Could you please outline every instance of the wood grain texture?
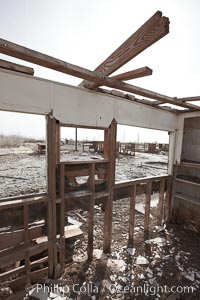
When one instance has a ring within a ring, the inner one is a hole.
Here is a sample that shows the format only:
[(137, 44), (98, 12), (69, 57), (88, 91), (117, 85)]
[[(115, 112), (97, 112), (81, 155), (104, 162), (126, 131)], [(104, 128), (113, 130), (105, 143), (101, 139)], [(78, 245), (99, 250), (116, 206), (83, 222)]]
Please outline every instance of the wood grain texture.
[(124, 81), (142, 77), (152, 75), (153, 72), (152, 69), (151, 69), (147, 67), (144, 67), (137, 69), (127, 72), (123, 73), (113, 76), (110, 77), (110, 78)]
[[(56, 163), (56, 148), (54, 142), (55, 144), (55, 131), (56, 121), (51, 116), (47, 116), (47, 162), (48, 194), (49, 198), (48, 205), (48, 240), (50, 241), (56, 238), (56, 232), (57, 234), (56, 225), (56, 189), (55, 191), (56, 186), (55, 182), (56, 170), (55, 171)], [(57, 263), (57, 254), (56, 245), (52, 245), (54, 244), (50, 242), (48, 250), (49, 262), (48, 260), (49, 268), (49, 276), (53, 276), (53, 273)]]
[(130, 203), (130, 208), (129, 225), (129, 244), (132, 248), (133, 246), (134, 229), (135, 221), (135, 208), (136, 192), (136, 185), (133, 185), (131, 188), (130, 194), (131, 192)]
[(170, 215), (171, 209), (171, 203), (172, 187), (172, 178), (169, 178), (167, 181), (167, 188), (164, 201), (164, 219), (166, 223), (169, 222)]
[(163, 210), (164, 196), (165, 184), (165, 180), (161, 180), (160, 183), (159, 197), (158, 208), (158, 216), (157, 225), (161, 226), (162, 224), (163, 214)]
[(60, 166), (60, 194), (61, 202), (58, 206), (57, 204), (57, 209), (59, 213), (58, 217), (59, 221), (59, 232), (62, 239), (61, 240), (61, 247), (59, 253), (61, 269), (61, 275), (64, 271), (65, 265), (65, 166), (64, 164)]
[(147, 184), (146, 196), (145, 203), (145, 207), (144, 224), (144, 233), (147, 233), (149, 230), (149, 225), (150, 213), (150, 209), (151, 193), (152, 185), (152, 181), (149, 181)]
[(15, 63), (0, 59), (0, 68), (8, 70), (14, 71), (25, 74), (30, 75), (34, 75), (34, 69), (32, 68), (21, 65)]
[(164, 102), (166, 102), (193, 110), (200, 110), (200, 107), (190, 104), (182, 102), (178, 100), (174, 100), (174, 98), (145, 89), (132, 85), (126, 83), (121, 81), (112, 79), (97, 73), (89, 70), (63, 61), (30, 49), (21, 46), (2, 39), (0, 39), (0, 53), (12, 56), (17, 58), (31, 62), (41, 66), (45, 67), (67, 74), (74, 76), (91, 81), (95, 82), (96, 85), (100, 86), (100, 85), (114, 88), (135, 94)]
[[(158, 11), (147, 21), (132, 35), (117, 49), (103, 62), (94, 70), (98, 73), (102, 75), (107, 76), (111, 74), (139, 54), (164, 36), (169, 33), (169, 19), (165, 17), (162, 17), (162, 12)], [(94, 83), (90, 83), (84, 82), (84, 86), (88, 88), (92, 88), (96, 85)]]
[[(16, 245), (24, 242), (24, 231), (23, 229), (21, 230), (15, 231), (3, 233), (0, 234), (0, 250), (2, 250)], [(37, 226), (29, 229), (29, 239), (31, 240), (41, 236), (44, 227), (42, 224), (41, 226)]]
[(113, 188), (115, 181), (115, 170), (116, 150), (116, 145), (117, 127), (117, 123), (115, 119), (114, 118), (109, 128), (109, 162), (108, 179), (108, 183), (109, 195), (106, 199), (105, 206), (104, 227), (104, 244), (103, 249), (105, 253), (110, 253), (111, 251), (112, 230), (112, 220), (113, 200)]
[(94, 163), (90, 165), (89, 180), (89, 189), (91, 193), (91, 195), (89, 198), (89, 202), (88, 221), (88, 245), (87, 247), (88, 261), (91, 261), (93, 258), (93, 237), (94, 219), (94, 202), (95, 184), (94, 180), (95, 174), (95, 165)]

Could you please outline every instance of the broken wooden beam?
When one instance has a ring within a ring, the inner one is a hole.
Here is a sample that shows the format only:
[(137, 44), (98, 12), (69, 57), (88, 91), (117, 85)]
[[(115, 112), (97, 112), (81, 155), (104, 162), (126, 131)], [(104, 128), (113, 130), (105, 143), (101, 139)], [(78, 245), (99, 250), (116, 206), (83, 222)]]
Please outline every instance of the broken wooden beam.
[(146, 66), (146, 67), (139, 68), (128, 72), (122, 73), (114, 76), (108, 77), (110, 78), (120, 80), (122, 81), (131, 80), (133, 79), (142, 77), (152, 75), (153, 72), (152, 69), (151, 69)]
[(71, 64), (55, 58), (21, 46), (2, 39), (0, 39), (0, 53), (8, 55), (45, 67), (67, 74), (91, 81), (95, 82), (97, 85), (101, 85), (110, 87), (125, 91), (156, 100), (159, 100), (163, 102), (167, 102), (171, 104), (187, 108), (193, 110), (200, 110), (200, 107), (187, 103), (182, 102), (171, 97), (164, 95), (145, 89), (132, 85), (128, 84), (124, 82), (106, 77), (84, 68)]
[(29, 75), (34, 75), (34, 70), (33, 68), (21, 65), (15, 63), (0, 59), (0, 68), (13, 71)]
[[(169, 19), (165, 17), (162, 17), (162, 12), (158, 11), (147, 21), (132, 35), (116, 50), (103, 62), (95, 69), (96, 73), (106, 76), (111, 74), (129, 61), (135, 57), (150, 46), (169, 33)], [(97, 85), (93, 83), (84, 82), (83, 85), (88, 88), (93, 88)]]

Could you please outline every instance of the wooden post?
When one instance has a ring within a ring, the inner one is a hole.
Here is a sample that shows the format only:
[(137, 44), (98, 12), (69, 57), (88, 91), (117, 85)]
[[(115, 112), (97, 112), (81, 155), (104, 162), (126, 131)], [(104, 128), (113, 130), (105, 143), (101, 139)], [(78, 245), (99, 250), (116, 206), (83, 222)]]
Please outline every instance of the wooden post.
[[(56, 239), (57, 230), (56, 221), (56, 119), (49, 115), (47, 117), (47, 167), (48, 195), (49, 199), (48, 206), (48, 240), (51, 241), (55, 239)], [(48, 256), (49, 270), (49, 276), (52, 277), (55, 269), (57, 265), (57, 249), (56, 244), (52, 242), (51, 246), (49, 246)]]
[(150, 211), (150, 206), (151, 196), (152, 182), (150, 181), (148, 182), (147, 183), (146, 196), (145, 203), (145, 207), (144, 224), (144, 232), (145, 234), (148, 233), (149, 227)]
[(136, 191), (136, 185), (133, 185), (131, 188), (130, 193), (131, 191), (130, 200), (130, 208), (129, 225), (129, 244), (132, 248), (133, 244), (134, 231), (135, 217), (135, 207)]
[(113, 119), (109, 129), (109, 167), (108, 182), (109, 196), (106, 200), (105, 206), (105, 210), (104, 231), (104, 246), (103, 248), (105, 253), (107, 253), (111, 252), (111, 248), (112, 230), (112, 218), (113, 198), (113, 186), (115, 182), (115, 170), (116, 150), (116, 141), (117, 127), (117, 123), (115, 119)]
[(105, 129), (104, 132), (104, 149), (103, 147), (104, 155), (104, 159), (109, 159), (109, 129)]
[(91, 192), (91, 194), (89, 202), (88, 215), (88, 245), (87, 249), (88, 259), (90, 262), (93, 258), (93, 236), (94, 218), (94, 201), (95, 187), (95, 183), (94, 179), (95, 175), (95, 163), (93, 163), (90, 165), (89, 178), (89, 188)]
[(164, 219), (166, 223), (169, 221), (169, 215), (170, 209), (172, 189), (172, 178), (169, 178), (167, 181), (167, 188), (164, 201)]
[(59, 164), (60, 162), (60, 124), (58, 120), (56, 120), (56, 129), (55, 127), (56, 133), (56, 139), (55, 143), (56, 147), (55, 152), (56, 150), (56, 164)]
[(162, 225), (163, 213), (163, 204), (164, 198), (165, 184), (165, 180), (163, 179), (164, 180), (160, 180), (160, 185), (159, 196), (158, 211), (158, 216), (157, 225), (160, 225), (158, 226)]
[[(24, 224), (24, 231), (25, 243), (25, 247), (28, 248), (29, 244), (29, 234), (28, 230), (29, 218), (28, 206), (27, 202), (24, 202), (23, 210)], [(28, 253), (28, 251), (25, 256), (25, 268), (26, 280), (26, 284), (30, 284), (31, 283), (30, 272), (30, 261)]]
[(60, 258), (61, 272), (62, 273), (64, 272), (65, 264), (65, 166), (66, 165), (62, 164), (60, 166), (60, 193), (61, 203), (59, 208), (60, 216), (60, 228), (59, 228), (61, 240)]

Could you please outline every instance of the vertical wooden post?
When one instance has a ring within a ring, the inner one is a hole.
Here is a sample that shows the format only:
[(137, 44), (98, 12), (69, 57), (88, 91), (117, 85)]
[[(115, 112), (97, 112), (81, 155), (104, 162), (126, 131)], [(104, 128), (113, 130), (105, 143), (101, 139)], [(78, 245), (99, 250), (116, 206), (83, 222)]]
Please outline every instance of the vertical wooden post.
[(104, 149), (103, 147), (104, 155), (104, 159), (109, 159), (109, 129), (105, 129), (104, 132)]
[(150, 207), (151, 195), (152, 183), (150, 180), (148, 183), (147, 181), (146, 196), (145, 203), (145, 207), (144, 224), (144, 232), (145, 234), (148, 233), (149, 227), (150, 211)]
[(89, 199), (88, 216), (88, 245), (87, 249), (88, 259), (90, 262), (93, 258), (93, 236), (94, 218), (94, 203), (95, 187), (95, 183), (94, 179), (95, 175), (95, 163), (93, 163), (90, 165), (89, 176), (89, 188), (91, 192), (91, 195)]
[(130, 192), (130, 208), (129, 225), (129, 244), (132, 248), (133, 244), (134, 231), (135, 217), (135, 207), (136, 191), (136, 184), (132, 186)]
[(61, 240), (60, 245), (61, 243), (60, 256), (60, 261), (61, 269), (61, 273), (64, 272), (65, 264), (65, 166), (64, 164), (60, 164), (60, 193), (61, 203), (59, 208), (60, 216), (60, 228), (59, 228)]
[(167, 181), (167, 188), (164, 201), (164, 219), (166, 223), (169, 221), (169, 215), (170, 215), (169, 213), (171, 208), (170, 207), (171, 202), (172, 186), (172, 178), (169, 178)]
[[(25, 243), (25, 247), (28, 248), (29, 244), (29, 234), (28, 230), (29, 218), (28, 205), (26, 201), (25, 202), (23, 206), (23, 213), (24, 223)], [(27, 253), (25, 256), (25, 269), (26, 279), (26, 283), (29, 284), (31, 283), (30, 272), (30, 259)]]
[[(49, 202), (48, 205), (48, 240), (52, 241), (56, 239), (57, 230), (56, 221), (56, 119), (49, 115), (47, 117), (47, 181)], [(57, 265), (57, 250), (56, 243), (51, 242), (53, 243), (52, 244), (49, 248), (48, 254), (49, 272), (49, 276), (52, 277), (55, 269)]]
[(159, 197), (158, 208), (158, 214), (157, 225), (160, 225), (158, 226), (162, 225), (163, 213), (163, 204), (164, 198), (165, 184), (165, 180), (163, 179), (161, 180), (160, 181)]
[(56, 147), (55, 152), (56, 150), (56, 164), (58, 165), (60, 162), (60, 124), (58, 120), (56, 120), (56, 124), (55, 127), (56, 125), (55, 131), (56, 129), (56, 135), (55, 139), (56, 137), (55, 143)]
[(113, 199), (113, 186), (115, 182), (115, 170), (116, 150), (116, 141), (117, 127), (117, 123), (115, 119), (114, 118), (109, 128), (109, 168), (108, 181), (109, 197), (107, 197), (105, 205), (105, 209), (104, 230), (104, 246), (103, 248), (105, 253), (107, 253), (111, 252), (111, 248), (112, 230), (112, 219)]

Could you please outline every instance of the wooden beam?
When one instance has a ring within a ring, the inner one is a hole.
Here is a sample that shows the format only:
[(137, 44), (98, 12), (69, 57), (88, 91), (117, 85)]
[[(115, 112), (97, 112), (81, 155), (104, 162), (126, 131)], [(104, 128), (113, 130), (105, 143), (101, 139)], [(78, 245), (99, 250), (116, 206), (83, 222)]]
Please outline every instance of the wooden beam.
[(136, 185), (133, 185), (131, 188), (130, 194), (131, 192), (130, 201), (130, 207), (129, 224), (129, 244), (132, 248), (133, 246), (134, 229), (135, 221), (135, 208), (136, 192)]
[[(49, 198), (48, 205), (48, 240), (50, 241), (54, 239), (56, 239), (57, 232), (56, 211), (56, 157), (56, 120), (51, 115), (47, 116), (47, 162), (48, 194)], [(57, 265), (57, 248), (56, 244), (51, 243), (53, 244), (50, 244), (48, 249), (48, 253), (49, 261), (48, 259), (49, 269), (49, 276), (53, 276), (53, 273)]]
[(59, 220), (58, 224), (59, 228), (58, 227), (61, 239), (60, 245), (61, 245), (59, 253), (61, 269), (60, 271), (61, 275), (64, 271), (65, 267), (65, 165), (63, 164), (61, 165), (60, 166), (60, 194), (61, 202), (58, 206), (57, 204), (57, 212), (58, 212), (57, 216)]
[[(0, 234), (0, 251), (10, 247), (15, 246), (24, 242), (24, 229), (19, 230), (7, 232), (4, 232)], [(42, 235), (44, 225), (38, 225), (40, 226), (36, 226), (29, 229), (29, 240), (31, 241), (33, 239), (37, 238)]]
[(178, 100), (183, 102), (192, 101), (200, 101), (200, 96), (195, 96), (193, 97), (189, 97), (181, 98), (177, 98)]
[(104, 244), (103, 249), (105, 253), (110, 253), (111, 251), (112, 230), (112, 220), (113, 200), (113, 188), (115, 181), (115, 170), (116, 150), (116, 145), (117, 127), (117, 123), (115, 119), (114, 118), (109, 128), (109, 163), (108, 182), (109, 196), (106, 200), (105, 207), (104, 228)]
[(171, 207), (171, 202), (172, 186), (172, 178), (169, 178), (167, 181), (167, 188), (164, 201), (164, 220), (166, 223), (169, 222), (170, 213)]
[[(102, 75), (107, 76), (111, 74), (129, 61), (135, 57), (150, 46), (169, 33), (169, 19), (165, 17), (162, 17), (162, 12), (158, 11), (147, 21), (132, 35), (116, 50), (103, 62), (94, 70), (98, 73)], [(84, 86), (88, 88), (94, 88), (95, 84), (94, 83), (90, 83), (84, 82)]]
[(91, 196), (89, 197), (88, 216), (88, 244), (87, 249), (88, 261), (92, 261), (93, 257), (93, 243), (94, 237), (93, 239), (94, 223), (94, 203), (95, 185), (94, 179), (95, 177), (95, 163), (92, 163), (89, 168), (89, 189), (91, 193)]
[(1, 53), (15, 57), (24, 60), (37, 64), (41, 66), (49, 68), (60, 72), (74, 76), (91, 81), (94, 81), (97, 85), (101, 85), (110, 87), (136, 94), (156, 100), (161, 100), (159, 101), (165, 102), (194, 110), (200, 110), (200, 107), (187, 103), (183, 103), (179, 101), (175, 101), (174, 98), (163, 95), (155, 92), (132, 85), (100, 75), (95, 72), (77, 66), (52, 57), (38, 52), (21, 46), (2, 39), (0, 39), (0, 53)]
[(28, 67), (14, 63), (4, 60), (0, 59), (0, 68), (13, 71), (30, 75), (34, 75), (34, 69), (30, 67)]
[(144, 232), (145, 236), (147, 234), (149, 230), (149, 226), (150, 212), (150, 207), (151, 195), (152, 185), (152, 181), (148, 181), (150, 182), (147, 182), (147, 186), (145, 202), (145, 207), (144, 224)]
[[(24, 230), (24, 239), (25, 247), (28, 248), (29, 244), (29, 229), (28, 231), (29, 223), (29, 208), (27, 202), (25, 202), (23, 208)], [(26, 254), (25, 252), (25, 272), (26, 280), (27, 284), (30, 284), (30, 259), (27, 252)]]
[(147, 67), (144, 67), (127, 72), (123, 73), (113, 76), (109, 77), (110, 78), (120, 80), (122, 81), (131, 80), (133, 79), (142, 77), (152, 75), (153, 72), (152, 69), (151, 69), (146, 66)]
[(159, 199), (158, 206), (158, 216), (157, 225), (161, 226), (162, 225), (163, 215), (163, 207), (164, 197), (165, 185), (165, 181), (164, 179), (160, 181)]

